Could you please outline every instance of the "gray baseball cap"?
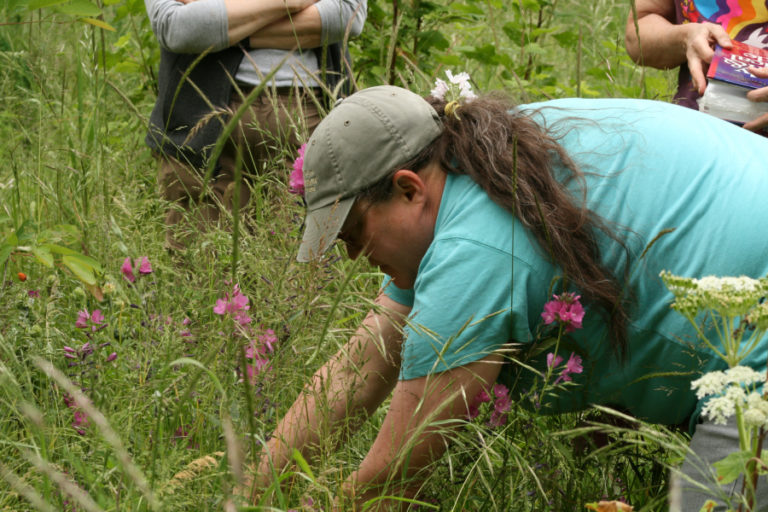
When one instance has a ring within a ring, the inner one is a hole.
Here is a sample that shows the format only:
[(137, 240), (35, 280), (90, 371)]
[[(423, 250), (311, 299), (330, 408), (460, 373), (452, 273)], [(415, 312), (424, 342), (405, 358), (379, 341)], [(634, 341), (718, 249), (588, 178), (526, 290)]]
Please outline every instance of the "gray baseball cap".
[(303, 171), (307, 210), (303, 238), (297, 257), (298, 261), (309, 261), (322, 255), (335, 240), (359, 192), (379, 181), (416, 156), (442, 133), (443, 127), (436, 111), (420, 96), (403, 88), (392, 86), (377, 86), (362, 90), (338, 102), (316, 128), (309, 140), (304, 154)]

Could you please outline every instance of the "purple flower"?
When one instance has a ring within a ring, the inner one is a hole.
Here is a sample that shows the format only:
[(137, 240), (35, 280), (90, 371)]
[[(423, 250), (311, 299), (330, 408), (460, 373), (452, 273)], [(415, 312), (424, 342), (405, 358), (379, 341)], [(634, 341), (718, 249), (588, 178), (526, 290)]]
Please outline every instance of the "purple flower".
[(86, 308), (85, 310), (79, 311), (77, 320), (75, 322), (75, 328), (85, 328), (88, 326), (88, 322), (90, 315)]
[(495, 428), (502, 426), (506, 423), (507, 418), (507, 414), (511, 407), (512, 403), (511, 399), (509, 395), (509, 391), (507, 387), (501, 384), (495, 384), (492, 391), (494, 398), (495, 396), (491, 417), (488, 422), (488, 425)]
[(248, 303), (249, 301), (248, 297), (242, 294), (237, 283), (236, 285), (235, 283), (232, 294), (226, 293), (224, 298), (217, 299), (216, 304), (213, 309), (214, 313), (222, 315), (247, 311), (249, 307)]
[(107, 357), (106, 362), (110, 362), (115, 360), (117, 358), (117, 354), (118, 353), (114, 352)]
[(72, 425), (75, 429), (80, 435), (84, 435), (85, 431), (83, 427), (87, 426), (88, 422), (88, 416), (82, 411), (78, 408), (74, 399), (70, 395), (66, 394), (63, 397), (65, 403), (69, 408), (73, 410), (73, 420)]
[(39, 298), (39, 292), (36, 290), (30, 290), (27, 292), (29, 297), (34, 299), (35, 298)]
[(83, 329), (88, 327), (90, 323), (92, 331), (96, 331), (98, 329), (97, 325), (102, 325), (105, 319), (102, 313), (99, 309), (94, 310), (93, 313), (89, 313), (87, 309), (81, 311), (79, 311), (77, 319), (75, 322), (75, 327)]
[(559, 295), (553, 295), (553, 299), (544, 305), (544, 310), (541, 315), (546, 325), (548, 325), (554, 322), (558, 322), (565, 326), (566, 332), (571, 332), (582, 327), (582, 322), (585, 312), (579, 300), (581, 296), (566, 292)]
[(139, 274), (144, 275), (150, 274), (153, 270), (152, 271), (151, 265), (147, 257), (143, 256), (141, 259), (140, 265), (138, 269)]
[(99, 309), (95, 309), (92, 313), (90, 317), (91, 322), (94, 324), (100, 325), (104, 322), (105, 318), (102, 313)]
[(485, 389), (481, 389), (476, 396), (475, 399), (478, 403), (486, 403), (491, 401), (491, 397), (490, 397)]
[(294, 161), (292, 166), (293, 170), (290, 174), (289, 183), (289, 191), (294, 194), (300, 195), (304, 195), (305, 190), (305, 186), (303, 172), (303, 166), (304, 156), (306, 148), (306, 144), (302, 144), (298, 151), (298, 157)]
[(553, 353), (549, 353), (547, 356), (547, 366), (549, 369), (553, 369), (558, 366), (559, 366), (563, 359), (561, 356), (557, 355), (557, 356)]
[(126, 257), (121, 267), (121, 271), (125, 279), (127, 279), (130, 283), (134, 283), (136, 279), (135, 274), (134, 276), (131, 260), (129, 257)]
[(277, 341), (277, 337), (272, 329), (266, 329), (265, 333), (258, 336), (259, 341), (267, 352), (270, 353), (274, 352), (274, 345)]
[[(572, 377), (571, 374), (579, 374), (583, 372), (582, 358), (575, 353), (571, 353), (568, 360), (565, 365), (565, 367), (552, 385), (556, 385), (562, 382), (572, 381)], [(554, 354), (549, 353), (547, 357), (548, 365), (551, 368), (558, 366), (563, 359), (562, 357), (556, 355), (554, 364), (549, 364)]]

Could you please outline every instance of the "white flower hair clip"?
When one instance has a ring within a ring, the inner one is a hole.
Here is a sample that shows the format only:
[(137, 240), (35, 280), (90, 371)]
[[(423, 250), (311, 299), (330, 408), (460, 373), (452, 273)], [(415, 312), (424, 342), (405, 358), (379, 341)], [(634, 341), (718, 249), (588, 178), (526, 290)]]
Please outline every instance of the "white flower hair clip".
[(454, 115), (458, 118), (456, 114), (456, 110), (461, 103), (471, 101), (477, 97), (472, 90), (469, 73), (461, 72), (455, 75), (450, 70), (446, 70), (447, 82), (439, 78), (436, 79), (435, 86), (430, 92), (432, 96), (438, 99), (446, 101), (445, 111), (446, 115)]

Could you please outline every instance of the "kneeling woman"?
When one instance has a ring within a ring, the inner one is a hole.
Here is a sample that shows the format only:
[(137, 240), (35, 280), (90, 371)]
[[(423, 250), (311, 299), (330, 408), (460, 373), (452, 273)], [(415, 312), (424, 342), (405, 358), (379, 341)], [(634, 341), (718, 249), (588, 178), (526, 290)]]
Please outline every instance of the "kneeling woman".
[[(319, 257), (339, 237), (352, 258), (363, 256), (387, 275), (374, 308), (344, 348), (321, 368), (278, 425), (256, 476), (265, 485), (272, 471), (288, 463), (294, 447), (305, 454), (319, 442), (319, 430), (349, 425), (348, 419), (372, 412), (392, 393), (389, 409), (370, 451), (345, 483), (344, 493), (359, 504), (381, 492), (386, 482), (416, 473), (444, 451), (445, 431), (429, 427), (437, 421), (464, 418), (473, 397), (510, 371), (502, 352), (512, 344), (531, 344), (542, 321), (541, 311), (554, 292), (580, 294), (586, 310), (582, 328), (570, 334), (574, 350), (583, 360), (584, 372), (549, 406), (558, 411), (580, 410), (591, 404), (610, 404), (649, 422), (690, 425), (694, 442), (708, 443), (709, 425), (699, 420), (701, 404), (691, 389), (691, 381), (706, 372), (725, 367), (725, 363), (697, 339), (694, 327), (669, 307), (672, 297), (659, 276), (662, 271), (695, 278), (707, 275), (760, 277), (768, 274), (768, 227), (754, 219), (768, 196), (768, 174), (765, 170), (768, 140), (701, 113), (668, 104), (643, 100), (557, 100), (513, 108), (501, 98), (485, 97), (448, 102), (432, 97), (426, 99), (398, 87), (384, 86), (362, 90), (339, 103), (320, 124), (307, 145), (303, 170), (308, 211), (299, 261)], [(764, 373), (768, 344), (763, 341), (744, 363)], [(701, 454), (714, 462), (738, 447), (735, 428), (724, 448)], [(698, 510), (708, 495), (685, 495), (685, 510)], [(408, 494), (407, 486), (386, 492)]]

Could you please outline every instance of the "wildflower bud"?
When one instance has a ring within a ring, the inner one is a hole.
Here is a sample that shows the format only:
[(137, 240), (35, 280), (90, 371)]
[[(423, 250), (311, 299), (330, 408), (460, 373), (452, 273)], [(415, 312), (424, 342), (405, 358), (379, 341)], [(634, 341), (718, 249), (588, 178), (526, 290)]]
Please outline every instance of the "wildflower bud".
[(106, 362), (110, 362), (115, 360), (117, 358), (117, 354), (118, 353), (114, 352), (107, 357)]
[(86, 294), (85, 290), (81, 287), (77, 287), (73, 290), (72, 294), (76, 297), (81, 298), (85, 298)]
[(27, 280), (27, 276), (26, 274), (22, 272), (18, 272), (17, 276), (19, 280), (23, 282)]

